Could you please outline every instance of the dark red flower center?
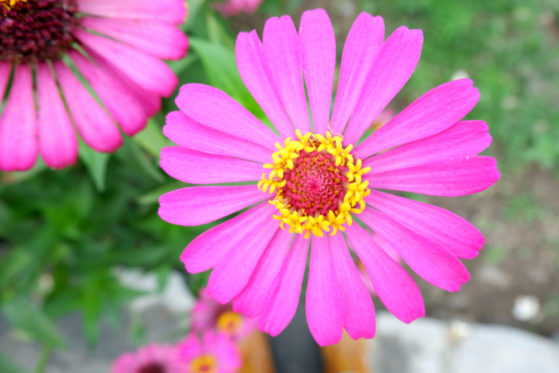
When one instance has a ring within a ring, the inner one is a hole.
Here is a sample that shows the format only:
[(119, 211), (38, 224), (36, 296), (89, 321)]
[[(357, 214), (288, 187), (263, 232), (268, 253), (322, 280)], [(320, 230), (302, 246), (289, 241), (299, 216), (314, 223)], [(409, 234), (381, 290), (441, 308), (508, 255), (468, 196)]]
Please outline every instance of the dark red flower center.
[(141, 367), (139, 371), (136, 373), (165, 373), (165, 370), (163, 366), (159, 364), (155, 363), (151, 363), (151, 364)]
[(23, 62), (51, 60), (57, 58), (75, 41), (73, 31), (78, 24), (78, 20), (75, 15), (77, 11), (75, 0), (20, 0), (11, 6), (0, 4), (0, 61)]
[(281, 189), (287, 201), (294, 209), (303, 213), (309, 216), (320, 215), (327, 215), (329, 211), (337, 211), (341, 202), (343, 201), (346, 192), (347, 178), (345, 175), (347, 171), (346, 167), (337, 166), (333, 155), (324, 151), (320, 152), (316, 151), (308, 152), (302, 151), (299, 156), (295, 159), (293, 168), (285, 170), (284, 176), (285, 184)]

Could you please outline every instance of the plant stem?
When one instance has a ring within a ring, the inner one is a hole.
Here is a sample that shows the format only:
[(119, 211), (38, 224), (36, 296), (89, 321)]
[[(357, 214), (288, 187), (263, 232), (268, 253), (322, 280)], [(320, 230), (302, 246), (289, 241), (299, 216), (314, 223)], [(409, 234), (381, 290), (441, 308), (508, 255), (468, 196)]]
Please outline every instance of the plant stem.
[(35, 373), (44, 373), (47, 365), (50, 358), (51, 352), (51, 348), (46, 346), (43, 346), (38, 360), (37, 365), (35, 369)]

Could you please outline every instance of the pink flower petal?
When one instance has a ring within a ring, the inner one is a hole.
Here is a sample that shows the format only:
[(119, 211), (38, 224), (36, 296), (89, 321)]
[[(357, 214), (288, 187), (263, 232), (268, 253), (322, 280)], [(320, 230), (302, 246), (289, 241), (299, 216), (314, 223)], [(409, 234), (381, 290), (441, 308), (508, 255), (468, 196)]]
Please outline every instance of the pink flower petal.
[(99, 106), (99, 105), (74, 74), (62, 61), (55, 61), (54, 66), (55, 72), (59, 82), (68, 107), (78, 131), (85, 142), (94, 149), (101, 152), (111, 152), (118, 148), (122, 143), (122, 138), (116, 126), (111, 118), (105, 110)]
[(309, 241), (301, 235), (296, 235), (287, 258), (279, 275), (276, 279), (268, 295), (259, 318), (259, 326), (261, 330), (266, 332), (272, 336), (276, 336), (283, 331), (292, 319), (296, 311), (299, 300), (308, 253)]
[(331, 252), (329, 237), (312, 237), (310, 263), (305, 305), (307, 320), (311, 334), (320, 346), (335, 344), (341, 339), (343, 330), (343, 303), (341, 295), (341, 291), (336, 274)]
[(472, 81), (468, 79), (462, 79), (445, 83), (429, 91), (416, 100), (384, 126), (375, 132), (360, 144), (355, 151), (356, 156), (364, 158), (384, 150), (434, 135), (456, 124), (475, 106), (479, 99), (479, 92), (473, 85)]
[[(34, 98), (32, 73), (29, 65), (24, 64), (16, 65), (12, 86), (9, 92), (5, 107), (0, 118), (0, 170), (5, 171), (20, 171), (30, 169), (34, 164), (36, 160), (38, 150), (37, 133), (37, 123)], [(5, 66), (4, 70), (9, 71)]]
[(78, 0), (78, 7), (80, 12), (91, 14), (103, 17), (125, 18), (129, 18), (137, 20), (155, 20), (179, 24), (183, 22), (186, 17), (187, 8), (184, 0), (160, 0), (156, 1), (150, 0), (121, 0), (117, 1), (111, 0)]
[(267, 203), (262, 203), (223, 223), (212, 228), (198, 236), (186, 247), (181, 256), (181, 260), (189, 273), (197, 273), (205, 271), (217, 265), (219, 261), (227, 255), (230, 251), (249, 239), (264, 224), (270, 220), (275, 212), (275, 207)]
[(168, 23), (149, 20), (144, 20), (140, 21), (127, 19), (116, 18), (82, 17), (80, 20), (82, 26), (124, 42), (136, 48), (153, 56), (164, 59), (177, 60), (186, 55), (188, 45), (188, 40), (185, 34), (176, 26)]
[(95, 63), (100, 67), (115, 80), (119, 82), (140, 101), (148, 117), (152, 116), (159, 112), (161, 108), (161, 99), (157, 94), (147, 91), (141, 87), (115, 67), (104, 57), (89, 48), (88, 53)]
[(314, 132), (325, 134), (329, 123), (333, 84), (336, 64), (336, 43), (334, 30), (327, 13), (322, 9), (315, 9), (303, 13), (300, 24), (299, 33), (299, 37), (301, 48), (304, 74), (307, 92), (311, 109)]
[(122, 43), (97, 35), (81, 30), (77, 30), (74, 34), (84, 45), (87, 51), (92, 50), (102, 56), (112, 65), (126, 75), (137, 84), (144, 89), (157, 95), (166, 97), (171, 95), (178, 84), (178, 79), (170, 68), (161, 60)]
[(107, 109), (112, 115), (127, 135), (132, 136), (144, 128), (147, 123), (147, 114), (138, 98), (122, 83), (105, 70), (97, 66), (77, 51), (73, 51), (68, 54), (82, 74), (91, 85)]
[(160, 206), (158, 212), (159, 216), (164, 220), (170, 223), (179, 225), (190, 226), (205, 224), (226, 216), (270, 197), (262, 192), (254, 185), (246, 185), (244, 186), (214, 187), (188, 187), (175, 190), (162, 195), (159, 200)]
[(278, 136), (256, 118), (247, 110), (225, 93), (215, 88), (200, 84), (188, 84), (181, 87), (180, 92), (175, 101), (180, 110), (190, 118), (203, 125), (238, 138), (254, 143), (271, 150), (276, 151), (275, 143), (281, 139)]
[(166, 118), (166, 123), (163, 128), (163, 132), (170, 140), (183, 147), (192, 150), (218, 155), (235, 157), (261, 163), (269, 163), (271, 160), (272, 151), (255, 144), (210, 128), (196, 122), (188, 117), (180, 111), (175, 111), (168, 114)]
[(374, 62), (350, 120), (344, 133), (344, 141), (348, 144), (356, 144), (366, 130), (405, 84), (411, 76), (420, 58), (423, 40), (422, 30), (410, 30), (403, 26), (394, 31), (392, 35), (387, 39), (382, 49)]
[(500, 178), (495, 159), (491, 157), (481, 156), (476, 156), (455, 160), (441, 162), (378, 173), (367, 173), (364, 178), (371, 182), (371, 187), (377, 189), (387, 189), (441, 196), (459, 196), (477, 193), (490, 187)]
[(268, 219), (261, 222), (257, 228), (253, 230), (251, 234), (247, 236), (235, 247), (226, 254), (217, 264), (214, 268), (209, 278), (207, 289), (208, 294), (215, 298), (219, 303), (228, 303), (243, 290), (249, 281), (264, 251), (276, 233), (280, 229), (278, 223), (270, 213), (263, 213)]
[(242, 32), (238, 35), (235, 49), (237, 66), (241, 77), (245, 85), (283, 138), (287, 137), (294, 136), (294, 128), (289, 118), (286, 113), (277, 91), (272, 83), (271, 78), (263, 61), (263, 56), (262, 45), (257, 34), (254, 30), (250, 33)]
[(256, 181), (260, 179), (264, 170), (261, 164), (230, 157), (213, 155), (185, 149), (179, 146), (162, 148), (160, 165), (167, 174), (174, 178), (187, 183), (196, 184), (209, 184), (233, 182), (237, 182)]
[(304, 133), (310, 132), (311, 128), (303, 80), (303, 70), (301, 54), (301, 48), (295, 27), (292, 20), (289, 16), (269, 18), (266, 22), (263, 33), (263, 52), (264, 60), (270, 74), (272, 81), (289, 116), (293, 125)]
[(399, 169), (412, 167), (442, 161), (448, 161), (476, 155), (485, 149), (490, 145), (492, 139), (489, 133), (489, 129), (485, 122), (481, 121), (463, 121), (433, 136), (412, 142), (391, 150), (369, 158), (364, 162), (364, 166), (369, 166), (377, 173)]
[[(242, 363), (242, 361), (239, 350), (235, 344), (227, 334), (223, 333), (217, 333), (210, 331), (204, 335), (204, 340), (206, 348), (211, 350), (210, 353), (217, 358), (218, 369), (215, 373), (234, 373), (238, 371)], [(186, 371), (176, 372), (177, 373), (187, 373)]]
[(329, 237), (330, 243), (330, 248), (338, 282), (340, 285), (343, 303), (343, 319), (344, 326), (348, 333), (353, 339), (366, 338), (373, 338), (375, 334), (375, 310), (371, 296), (362, 280), (354, 262), (350, 255), (348, 248), (342, 234), (338, 234)]
[(425, 309), (422, 296), (418, 287), (408, 273), (395, 261), (382, 250), (375, 242), (371, 233), (367, 232), (356, 223), (346, 229), (346, 234), (352, 247), (358, 255), (366, 270), (373, 284), (377, 294), (388, 310), (403, 322), (409, 323), (418, 318), (425, 316)]
[(404, 261), (419, 275), (430, 283), (445, 290), (453, 292), (458, 291), (462, 284), (466, 283), (470, 277), (467, 270), (461, 262), (455, 256), (439, 245), (416, 234), (398, 223), (384, 213), (368, 208), (359, 216), (361, 220), (371, 228), (398, 252)]
[(347, 123), (354, 110), (360, 94), (366, 82), (368, 74), (372, 66), (374, 61), (382, 47), (384, 39), (384, 23), (381, 16), (374, 17), (363, 11), (357, 18), (353, 24), (350, 30), (345, 43), (341, 62), (340, 73), (336, 97), (333, 110), (331, 124), (331, 131), (336, 134), (343, 133)]
[(256, 317), (260, 312), (266, 297), (270, 290), (284, 263), (291, 244), (293, 236), (288, 230), (279, 230), (265, 251), (248, 284), (240, 294), (233, 300), (233, 309), (237, 312), (241, 313), (249, 317)]
[(365, 200), (367, 204), (371, 205), (413, 232), (443, 247), (460, 258), (471, 259), (477, 256), (485, 241), (483, 235), (470, 223), (461, 217), (449, 211), (436, 206), (377, 191), (373, 191)]
[(76, 162), (78, 154), (78, 143), (76, 134), (58, 90), (54, 77), (48, 64), (44, 63), (38, 63), (36, 69), (38, 112), (38, 120), (40, 124), (38, 127), (39, 139), (39, 149), (42, 156), (48, 166), (54, 168), (60, 168), (74, 164)]

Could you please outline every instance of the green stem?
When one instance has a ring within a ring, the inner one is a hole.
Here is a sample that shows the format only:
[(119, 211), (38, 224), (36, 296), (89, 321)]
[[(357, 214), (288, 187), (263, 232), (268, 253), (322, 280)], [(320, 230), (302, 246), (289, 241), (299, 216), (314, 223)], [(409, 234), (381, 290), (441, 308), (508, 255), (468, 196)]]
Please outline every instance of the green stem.
[(51, 348), (46, 346), (43, 346), (41, 351), (41, 355), (39, 357), (36, 368), (35, 369), (35, 373), (44, 373), (51, 355)]

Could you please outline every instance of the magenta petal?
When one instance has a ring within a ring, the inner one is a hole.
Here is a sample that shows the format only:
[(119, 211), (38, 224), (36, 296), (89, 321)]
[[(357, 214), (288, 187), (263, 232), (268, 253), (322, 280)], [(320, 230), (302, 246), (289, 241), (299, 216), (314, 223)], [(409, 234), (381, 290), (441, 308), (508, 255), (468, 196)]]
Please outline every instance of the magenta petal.
[(136, 21), (138, 20), (91, 17), (82, 17), (80, 21), (82, 26), (129, 44), (142, 51), (159, 58), (175, 60), (179, 59), (185, 55), (188, 47), (188, 40), (185, 34), (176, 26), (168, 23), (149, 20)]
[(337, 279), (331, 252), (329, 237), (312, 237), (310, 264), (305, 306), (306, 310), (307, 320), (311, 334), (320, 346), (335, 344), (341, 339), (343, 330), (343, 306), (340, 285)]
[[(21, 171), (30, 169), (35, 163), (38, 151), (37, 134), (37, 121), (35, 109), (32, 74), (30, 66), (25, 64), (16, 65), (12, 86), (9, 92), (5, 107), (0, 118), (0, 170), (5, 171)], [(4, 66), (5, 73), (9, 78), (9, 70)]]
[(58, 90), (54, 77), (48, 64), (44, 63), (38, 63), (36, 69), (38, 112), (38, 119), (40, 124), (38, 129), (39, 139), (39, 150), (45, 162), (49, 167), (56, 168), (61, 168), (75, 163), (78, 155), (78, 143), (76, 134)]
[(207, 127), (191, 119), (179, 110), (168, 114), (166, 118), (166, 123), (163, 129), (163, 133), (172, 141), (185, 148), (206, 153), (240, 158), (257, 162), (264, 164), (270, 162), (272, 151), (258, 145)]
[(128, 18), (136, 20), (156, 20), (178, 24), (182, 23), (186, 16), (187, 8), (184, 0), (160, 0), (156, 1), (150, 0), (78, 0), (79, 11), (85, 13), (91, 14), (103, 17), (116, 18)]
[(285, 260), (290, 247), (293, 236), (288, 230), (279, 230), (274, 238), (267, 247), (248, 284), (240, 294), (233, 300), (233, 309), (249, 317), (256, 317), (261, 311), (264, 301), (281, 269)]
[(217, 264), (214, 268), (209, 278), (207, 289), (208, 294), (215, 298), (219, 303), (228, 303), (243, 290), (249, 281), (264, 251), (276, 233), (280, 229), (278, 222), (267, 212), (263, 212), (262, 215), (267, 217), (267, 220), (263, 221), (235, 247), (226, 254)]
[(182, 86), (179, 94), (175, 101), (180, 110), (190, 118), (203, 125), (213, 129), (254, 143), (271, 150), (276, 151), (275, 143), (281, 139), (278, 136), (256, 118), (247, 110), (225, 93), (215, 88), (205, 85), (192, 83)]
[(485, 241), (483, 235), (470, 223), (461, 217), (449, 211), (439, 207), (401, 197), (373, 190), (371, 194), (365, 199), (366, 203), (381, 211), (410, 230), (438, 244), (460, 258), (471, 259), (477, 256)]
[(342, 294), (344, 326), (348, 333), (353, 339), (366, 338), (373, 338), (375, 334), (375, 310), (371, 296), (362, 280), (354, 262), (350, 255), (348, 248), (342, 234), (338, 234), (329, 237), (330, 243), (330, 248), (335, 269)]
[(380, 51), (382, 47), (384, 39), (384, 23), (381, 16), (374, 17), (363, 11), (357, 18), (351, 27), (344, 46), (340, 70), (338, 86), (332, 115), (331, 126), (331, 132), (336, 134), (343, 133), (347, 123), (354, 110), (360, 94), (366, 82), (367, 76), (375, 59)]
[(157, 94), (147, 91), (141, 87), (133, 80), (124, 74), (107, 60), (106, 58), (92, 50), (88, 49), (88, 53), (97, 65), (113, 78), (112, 79), (120, 83), (140, 101), (148, 117), (152, 116), (159, 112), (161, 108), (161, 99)]
[(212, 228), (198, 236), (186, 247), (181, 256), (181, 260), (189, 273), (198, 273), (208, 270), (216, 265), (230, 251), (249, 239), (264, 224), (273, 219), (272, 216), (276, 211), (274, 207), (267, 203), (262, 203), (223, 223)]
[(144, 128), (147, 123), (147, 114), (143, 108), (141, 103), (127, 87), (108, 72), (97, 66), (77, 51), (71, 51), (69, 55), (83, 75), (91, 85), (109, 112), (110, 112), (126, 134), (132, 136)]
[(282, 137), (294, 137), (294, 128), (284, 108), (277, 91), (272, 83), (271, 78), (263, 61), (263, 56), (262, 45), (257, 34), (254, 30), (250, 33), (242, 32), (238, 35), (235, 49), (237, 66), (241, 77), (247, 88), (271, 121)]
[(360, 216), (361, 220), (371, 228), (398, 252), (404, 261), (419, 275), (427, 281), (436, 286), (448, 291), (454, 292), (459, 290), (462, 285), (467, 282), (470, 278), (467, 270), (461, 262), (455, 256), (439, 245), (422, 237), (406, 228), (382, 212), (367, 208)]
[(327, 13), (322, 8), (303, 12), (299, 30), (299, 36), (301, 47), (303, 63), (304, 76), (311, 109), (314, 132), (324, 134), (327, 130), (329, 124), (332, 93), (336, 62), (336, 43), (334, 30)]
[(429, 91), (416, 100), (384, 126), (375, 132), (356, 148), (356, 156), (363, 158), (399, 145), (422, 139), (439, 133), (460, 121), (476, 104), (480, 97), (477, 88), (473, 87), (472, 81), (468, 79), (462, 79), (445, 83)]
[(269, 18), (266, 22), (263, 33), (263, 56), (274, 85), (293, 125), (304, 133), (310, 132), (311, 128), (303, 80), (303, 70), (301, 54), (301, 48), (295, 27), (292, 20), (289, 16), (283, 16), (279, 17)]
[(123, 43), (81, 30), (75, 32), (76, 37), (84, 44), (86, 50), (92, 50), (103, 57), (113, 66), (122, 73), (126, 75), (137, 84), (144, 89), (157, 95), (166, 97), (171, 95), (178, 84), (178, 79), (170, 68), (162, 61), (156, 57), (147, 54)]
[(410, 30), (403, 26), (396, 30), (387, 40), (375, 61), (371, 69), (352, 116), (344, 134), (344, 141), (349, 144), (355, 144), (378, 115), (383, 111), (386, 106), (405, 84), (411, 76), (419, 60), (422, 48), (423, 38), (421, 30)]
[(354, 249), (364, 266), (374, 286), (376, 292), (381, 300), (389, 311), (402, 321), (408, 323), (416, 319), (425, 315), (425, 309), (422, 296), (418, 287), (408, 273), (395, 261), (382, 250), (375, 242), (372, 234), (366, 231), (357, 224), (354, 224), (346, 229), (346, 233), (352, 248)]
[(188, 187), (175, 190), (162, 195), (159, 200), (160, 206), (158, 213), (161, 218), (169, 223), (188, 226), (205, 224), (226, 216), (270, 197), (265, 194), (254, 185), (247, 185), (245, 186), (215, 187)]
[(74, 74), (61, 60), (54, 63), (54, 68), (68, 107), (78, 131), (85, 142), (94, 149), (101, 152), (112, 152), (122, 144), (122, 138), (114, 122), (105, 110), (100, 106)]
[(185, 149), (179, 146), (162, 148), (160, 165), (167, 174), (174, 178), (187, 183), (196, 184), (209, 184), (233, 182), (239, 182), (256, 181), (260, 179), (264, 170), (261, 164), (230, 157), (213, 155)]
[(369, 158), (364, 162), (364, 166), (369, 166), (373, 169), (375, 173), (380, 173), (401, 168), (407, 168), (442, 161), (448, 161), (476, 155), (485, 149), (490, 145), (492, 139), (489, 133), (489, 129), (485, 122), (481, 121), (463, 121), (433, 136), (406, 144), (396, 148)]
[(303, 238), (303, 235), (296, 235), (287, 258), (274, 284), (269, 292), (259, 318), (259, 328), (272, 336), (276, 336), (283, 331), (292, 319), (296, 312), (305, 271), (309, 245), (309, 241)]
[(475, 156), (462, 159), (441, 162), (378, 173), (371, 172), (364, 177), (371, 182), (371, 187), (377, 189), (386, 189), (404, 191), (437, 196), (459, 196), (477, 193), (490, 187), (500, 178), (495, 159), (491, 157), (481, 156)]

